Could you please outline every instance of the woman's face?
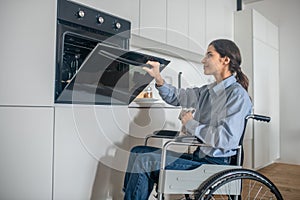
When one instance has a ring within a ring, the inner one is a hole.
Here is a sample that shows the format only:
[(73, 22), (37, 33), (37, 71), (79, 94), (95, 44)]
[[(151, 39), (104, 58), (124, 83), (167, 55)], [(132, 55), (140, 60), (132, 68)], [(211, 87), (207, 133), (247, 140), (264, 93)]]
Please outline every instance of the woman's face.
[(226, 58), (221, 58), (220, 54), (218, 53), (212, 45), (211, 45), (209, 46), (208, 47), (207, 52), (205, 56), (201, 61), (204, 66), (204, 74), (207, 75), (212, 75), (217, 76), (221, 74), (223, 72), (224, 68), (224, 59)]

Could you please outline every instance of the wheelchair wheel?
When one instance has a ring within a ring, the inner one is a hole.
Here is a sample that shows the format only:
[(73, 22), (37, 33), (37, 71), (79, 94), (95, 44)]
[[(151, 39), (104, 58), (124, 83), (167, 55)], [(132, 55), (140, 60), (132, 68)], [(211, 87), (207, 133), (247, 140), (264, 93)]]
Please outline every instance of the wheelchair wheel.
[(275, 185), (267, 178), (261, 174), (257, 172), (251, 170), (245, 169), (230, 169), (218, 173), (212, 176), (202, 183), (199, 187), (194, 193), (195, 199), (200, 200), (218, 199), (237, 200), (251, 200), (255, 199), (270, 200), (281, 200), (283, 199), (279, 191)]

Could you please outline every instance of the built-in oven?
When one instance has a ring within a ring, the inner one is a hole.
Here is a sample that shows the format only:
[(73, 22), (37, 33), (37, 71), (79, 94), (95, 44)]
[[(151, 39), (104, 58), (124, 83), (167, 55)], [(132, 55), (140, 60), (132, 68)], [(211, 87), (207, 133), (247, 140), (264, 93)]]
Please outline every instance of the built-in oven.
[(61, 103), (92, 104), (128, 104), (153, 80), (142, 68), (148, 60), (155, 60), (161, 62), (162, 69), (170, 62), (164, 59), (136, 52), (129, 51), (130, 31), (130, 22), (123, 19), (68, 0), (58, 0), (57, 23), (56, 79), (55, 82), (55, 103)]

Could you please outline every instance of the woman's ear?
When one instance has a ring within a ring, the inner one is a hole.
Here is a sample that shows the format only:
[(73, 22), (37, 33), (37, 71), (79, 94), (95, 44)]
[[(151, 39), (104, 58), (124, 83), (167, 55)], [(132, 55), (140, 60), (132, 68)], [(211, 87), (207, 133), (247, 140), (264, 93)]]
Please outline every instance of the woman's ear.
[(230, 58), (226, 56), (224, 58), (224, 64), (229, 64), (230, 62)]

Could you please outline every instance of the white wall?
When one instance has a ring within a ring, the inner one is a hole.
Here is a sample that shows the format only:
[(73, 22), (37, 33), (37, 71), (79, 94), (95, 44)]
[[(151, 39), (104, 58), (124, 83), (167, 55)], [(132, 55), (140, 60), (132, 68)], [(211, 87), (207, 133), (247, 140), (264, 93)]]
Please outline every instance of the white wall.
[(298, 62), (300, 42), (300, 11), (299, 13), (300, 5), (300, 0), (266, 0), (244, 5), (246, 8), (254, 8), (275, 24), (279, 26), (280, 70), (280, 110), (281, 120), (280, 124), (281, 144), (281, 155), (280, 162), (295, 164), (300, 164), (300, 159), (299, 155), (300, 149), (299, 143), (300, 139), (300, 126), (298, 113), (300, 112), (299, 100), (300, 96), (299, 82), (300, 66)]

